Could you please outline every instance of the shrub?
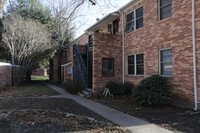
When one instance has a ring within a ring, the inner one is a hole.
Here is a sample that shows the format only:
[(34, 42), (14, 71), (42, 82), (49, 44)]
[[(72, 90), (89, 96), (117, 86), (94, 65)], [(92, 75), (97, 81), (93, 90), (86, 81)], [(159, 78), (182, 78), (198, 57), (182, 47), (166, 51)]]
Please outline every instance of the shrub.
[(167, 90), (168, 88), (166, 78), (162, 77), (158, 75), (153, 75), (149, 77), (142, 80), (138, 86), (133, 90), (132, 94), (135, 102), (141, 105), (151, 105), (162, 104), (164, 99), (163, 96), (167, 94)]
[(134, 88), (135, 87), (134, 84), (129, 81), (125, 81), (124, 83), (120, 83), (122, 84), (120, 85), (125, 95), (131, 95), (132, 91)]
[(123, 89), (121, 88), (119, 83), (112, 81), (110, 81), (106, 83), (105, 88), (108, 88), (109, 89), (111, 94), (116, 95), (120, 95), (124, 94)]
[(73, 82), (66, 82), (68, 83), (64, 83), (64, 85), (63, 85), (65, 90), (72, 94), (77, 94), (85, 89), (85, 87), (81, 84)]
[(105, 89), (109, 89), (109, 92), (114, 95), (122, 95), (126, 94), (127, 95), (131, 95), (131, 93), (134, 87), (134, 84), (128, 81), (127, 81), (123, 83), (121, 83), (123, 82), (119, 83), (113, 81), (109, 81), (109, 83), (108, 81), (105, 87)]

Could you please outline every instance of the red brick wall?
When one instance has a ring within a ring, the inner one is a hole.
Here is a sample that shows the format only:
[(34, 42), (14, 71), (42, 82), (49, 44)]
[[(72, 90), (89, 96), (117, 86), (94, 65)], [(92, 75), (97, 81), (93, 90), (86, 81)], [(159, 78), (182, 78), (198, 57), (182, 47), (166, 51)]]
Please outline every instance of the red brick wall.
[(81, 36), (76, 40), (75, 41), (74, 43), (77, 43), (79, 45), (86, 45), (88, 42), (88, 35), (85, 34)]
[[(174, 95), (180, 98), (185, 99), (192, 101), (194, 93), (193, 92), (193, 80), (192, 43), (192, 32), (191, 9), (192, 5), (191, 4), (191, 0), (172, 0), (172, 17), (165, 19), (161, 21), (158, 21), (158, 16), (157, 12), (158, 10), (157, 6), (157, 1), (153, 0), (145, 0), (133, 5), (134, 6), (125, 12), (128, 13), (134, 9), (139, 7), (143, 5), (144, 7), (144, 27), (139, 29), (135, 31), (129, 32), (125, 34), (125, 54), (126, 74), (125, 79), (134, 82), (132, 83), (137, 83), (144, 78), (149, 76), (153, 74), (159, 74), (159, 50), (166, 48), (172, 48), (173, 68), (173, 76), (168, 78), (172, 86), (171, 91)], [(144, 76), (127, 76), (127, 56), (132, 54), (136, 54), (138, 53), (144, 53)]]
[(54, 56), (53, 59), (53, 71), (52, 69), (53, 75), (52, 73), (53, 79), (52, 77), (52, 82), (55, 82), (56, 83), (60, 81), (60, 75), (61, 77), (60, 72), (60, 67), (59, 56)]
[(3, 87), (7, 85), (12, 85), (12, 67), (10, 66), (0, 66), (0, 87)]
[(47, 76), (48, 75), (47, 70), (48, 69), (37, 69), (33, 71), (32, 74), (33, 75), (42, 75)]
[(61, 51), (60, 60), (60, 64), (62, 65), (67, 63), (68, 62), (67, 53), (68, 52), (67, 49), (65, 49)]
[(78, 45), (78, 47), (80, 51), (81, 54), (86, 54), (86, 45)]
[[(121, 36), (117, 35), (102, 33), (95, 33), (94, 36), (93, 55), (93, 88), (95, 92), (103, 90), (106, 83), (107, 82), (111, 80), (117, 81), (121, 81), (122, 79), (122, 57), (121, 40)], [(114, 71), (115, 69), (114, 75), (116, 76), (112, 77), (102, 77), (102, 58), (114, 58)]]
[(67, 46), (68, 51), (67, 54), (67, 62), (71, 62), (73, 59), (73, 45), (71, 44)]
[[(68, 47), (65, 49), (60, 50), (56, 52), (53, 58), (51, 63), (50, 64), (50, 69), (49, 74), (51, 83), (52, 82), (56, 82), (56, 83), (61, 81), (61, 65), (63, 65), (67, 63), (72, 61), (73, 54), (72, 51), (73, 53), (72, 45), (68, 45)], [(68, 48), (69, 47), (69, 50)]]

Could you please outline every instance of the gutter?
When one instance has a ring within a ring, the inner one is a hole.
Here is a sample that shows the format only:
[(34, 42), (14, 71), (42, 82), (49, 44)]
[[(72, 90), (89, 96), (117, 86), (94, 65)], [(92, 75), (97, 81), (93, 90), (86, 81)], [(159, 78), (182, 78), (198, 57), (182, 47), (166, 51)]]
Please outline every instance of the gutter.
[(197, 67), (196, 58), (197, 60), (196, 53), (196, 29), (195, 14), (195, 0), (192, 0), (192, 35), (193, 51), (193, 74), (194, 78), (193, 76), (194, 80), (194, 102), (195, 106), (194, 110), (197, 111), (198, 109), (198, 102), (199, 104), (198, 99), (197, 80)]
[(124, 13), (122, 11), (118, 11), (122, 14), (122, 81), (124, 84), (125, 80), (125, 76), (124, 78), (125, 74), (125, 72), (124, 67), (125, 69), (124, 55), (124, 46), (125, 42), (124, 29)]
[(86, 28), (85, 32), (89, 32), (92, 28), (96, 27), (97, 25), (101, 23), (105, 20), (112, 16), (119, 16), (118, 12), (114, 12), (107, 14), (107, 15), (98, 21), (87, 29)]

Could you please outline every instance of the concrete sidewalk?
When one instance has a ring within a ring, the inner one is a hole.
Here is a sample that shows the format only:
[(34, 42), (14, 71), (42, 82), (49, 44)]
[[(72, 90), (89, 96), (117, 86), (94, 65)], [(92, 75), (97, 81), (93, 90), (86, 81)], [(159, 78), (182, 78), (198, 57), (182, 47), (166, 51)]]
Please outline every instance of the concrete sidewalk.
[(133, 133), (173, 133), (173, 132), (162, 128), (150, 123), (137, 118), (126, 114), (118, 111), (116, 110), (103, 105), (87, 99), (79, 96), (73, 95), (68, 93), (64, 90), (63, 89), (47, 83), (47, 86), (62, 94), (61, 98), (66, 98), (71, 99), (84, 106), (94, 112), (100, 115), (118, 125), (123, 129), (126, 130), (128, 130)]

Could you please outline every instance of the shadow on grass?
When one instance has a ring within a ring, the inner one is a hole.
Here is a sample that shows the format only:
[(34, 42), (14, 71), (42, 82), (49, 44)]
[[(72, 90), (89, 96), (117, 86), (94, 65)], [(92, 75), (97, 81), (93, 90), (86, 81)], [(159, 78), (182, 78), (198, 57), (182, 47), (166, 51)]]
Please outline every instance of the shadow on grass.
[(60, 95), (59, 93), (48, 87), (43, 83), (45, 81), (29, 81), (31, 82), (26, 82), (19, 86), (15, 87), (8, 87), (3, 89), (5, 90), (1, 91), (0, 96), (3, 97), (9, 97), (7, 96), (16, 97), (21, 97), (25, 96), (23, 97), (32, 96), (42, 96), (46, 95), (44, 96)]

